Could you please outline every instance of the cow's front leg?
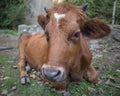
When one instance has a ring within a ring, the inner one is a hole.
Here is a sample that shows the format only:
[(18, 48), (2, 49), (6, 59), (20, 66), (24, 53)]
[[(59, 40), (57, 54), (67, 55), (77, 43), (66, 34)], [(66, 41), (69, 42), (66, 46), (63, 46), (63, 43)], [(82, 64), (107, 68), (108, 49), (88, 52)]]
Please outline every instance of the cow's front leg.
[(32, 36), (28, 34), (25, 34), (20, 38), (19, 43), (19, 60), (18, 67), (20, 71), (21, 79), (21, 83), (23, 84), (31, 82), (30, 81), (30, 79), (29, 78), (25, 67), (26, 67), (25, 53), (25, 48), (28, 42), (30, 37)]
[(26, 67), (25, 60), (23, 59), (21, 59), (18, 64), (18, 65), (20, 72), (20, 76), (21, 74), (20, 80), (21, 84), (30, 83), (30, 80), (25, 67)]
[(87, 69), (84, 75), (84, 78), (90, 82), (93, 83), (97, 83), (98, 81), (98, 74), (96, 70), (91, 63), (90, 65)]

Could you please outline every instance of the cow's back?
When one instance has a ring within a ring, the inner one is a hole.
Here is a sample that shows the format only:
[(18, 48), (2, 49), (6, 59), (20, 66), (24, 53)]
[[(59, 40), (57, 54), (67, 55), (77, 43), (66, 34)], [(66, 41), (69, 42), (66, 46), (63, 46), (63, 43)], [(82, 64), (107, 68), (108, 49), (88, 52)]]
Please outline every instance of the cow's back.
[(30, 36), (32, 37), (30, 38), (28, 43), (25, 49), (25, 56), (28, 63), (31, 67), (36, 69), (39, 70), (40, 70), (41, 67), (43, 63), (45, 63), (47, 59), (48, 47), (48, 45), (46, 39), (45, 34), (35, 34)]

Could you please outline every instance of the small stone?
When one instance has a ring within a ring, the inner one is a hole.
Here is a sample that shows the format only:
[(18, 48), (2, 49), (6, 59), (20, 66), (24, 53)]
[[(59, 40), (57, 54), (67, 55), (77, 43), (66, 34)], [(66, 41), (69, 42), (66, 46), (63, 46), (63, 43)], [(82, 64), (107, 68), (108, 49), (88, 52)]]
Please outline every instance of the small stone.
[(12, 87), (12, 91), (15, 91), (17, 88), (18, 87), (14, 86)]
[(17, 85), (17, 82), (14, 82), (14, 85)]
[(5, 96), (9, 93), (8, 92), (7, 90), (3, 90), (1, 93), (1, 95), (5, 95)]
[(27, 72), (29, 72), (31, 69), (31, 67), (27, 65), (26, 67), (25, 67)]
[(41, 72), (36, 72), (36, 75), (39, 76), (41, 75)]
[(36, 69), (32, 69), (32, 72), (36, 71), (34, 70)]
[(46, 86), (50, 83), (47, 82), (45, 82), (44, 85)]
[(31, 84), (31, 86), (35, 86), (35, 84)]
[(41, 82), (39, 81), (37, 81), (37, 84), (41, 84)]
[(11, 91), (11, 92), (6, 95), (8, 96), (14, 96), (14, 93), (16, 92)]
[(62, 93), (63, 94), (67, 92), (64, 90), (57, 90), (54, 88), (56, 92), (61, 94)]
[(104, 93), (104, 90), (101, 88), (99, 88), (99, 92), (102, 93)]
[(107, 52), (107, 50), (103, 50), (103, 52)]
[(96, 55), (97, 58), (101, 58), (103, 56), (101, 55)]
[(3, 81), (5, 79), (1, 77), (0, 76), (0, 81)]
[(56, 92), (56, 89), (55, 88), (51, 88), (51, 91)]
[(39, 81), (36, 83), (39, 84), (41, 86), (43, 86), (43, 82)]
[(43, 80), (39, 77), (37, 77), (37, 80), (39, 81)]
[(70, 92), (66, 91), (63, 93), (63, 96), (71, 96)]
[(17, 66), (15, 65), (13, 65), (13, 69), (17, 69)]
[(6, 86), (5, 85), (4, 82), (1, 86), (2, 87)]
[(34, 79), (36, 78), (36, 75), (34, 74), (30, 74), (30, 77)]
[(101, 84), (105, 82), (103, 79), (99, 79), (98, 82), (98, 84)]
[(115, 78), (112, 76), (108, 77), (111, 78), (109, 79), (115, 81)]
[(118, 69), (117, 68), (116, 72), (120, 73), (120, 70)]
[(110, 83), (110, 79), (109, 79), (104, 83), (107, 84), (109, 85)]
[(86, 96), (84, 93), (82, 96)]
[(30, 78), (28, 76), (26, 79), (27, 84), (28, 83), (30, 83)]
[(37, 72), (38, 71), (33, 71), (33, 74), (36, 74)]
[(3, 74), (1, 77), (2, 78), (4, 78)]
[(10, 77), (6, 77), (8, 76), (4, 77), (4, 80), (8, 80)]
[(95, 89), (91, 87), (88, 87), (88, 90), (91, 94), (91, 92), (95, 91)]

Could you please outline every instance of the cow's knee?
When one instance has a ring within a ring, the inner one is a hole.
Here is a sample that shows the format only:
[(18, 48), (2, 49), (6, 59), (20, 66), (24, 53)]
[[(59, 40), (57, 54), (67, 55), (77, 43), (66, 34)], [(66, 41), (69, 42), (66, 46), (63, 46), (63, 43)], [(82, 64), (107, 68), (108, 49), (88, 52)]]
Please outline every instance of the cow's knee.
[(25, 64), (24, 60), (20, 60), (20, 62), (18, 64), (18, 68), (20, 71), (21, 78), (23, 76), (27, 76), (27, 73), (25, 68)]
[(92, 63), (88, 68), (84, 76), (85, 79), (92, 83), (98, 83), (98, 74), (96, 70), (93, 66)]

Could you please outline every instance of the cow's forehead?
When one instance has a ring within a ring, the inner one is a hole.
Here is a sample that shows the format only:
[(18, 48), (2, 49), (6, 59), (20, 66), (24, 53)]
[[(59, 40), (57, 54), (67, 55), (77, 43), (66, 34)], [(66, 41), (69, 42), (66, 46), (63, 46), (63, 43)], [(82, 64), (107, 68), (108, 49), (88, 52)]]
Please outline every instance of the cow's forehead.
[[(73, 5), (74, 4), (63, 3), (65, 4), (60, 4), (55, 6), (48, 10), (47, 9), (48, 17), (50, 17), (50, 20), (53, 20), (54, 23), (54, 20), (58, 22), (62, 19), (62, 22), (64, 20), (70, 22), (73, 20), (75, 21), (76, 19), (78, 22), (79, 19), (84, 20), (86, 16), (84, 12), (81, 8), (81, 7)], [(84, 19), (81, 19), (82, 18)]]
[(50, 30), (48, 31), (53, 33), (55, 31), (56, 34), (56, 31), (62, 31), (64, 33), (69, 33), (74, 32), (75, 29), (75, 31), (79, 29), (79, 25), (78, 27), (79, 23), (78, 25), (76, 14), (75, 14), (72, 12), (65, 13), (59, 12), (51, 12), (51, 14), (49, 16), (51, 17), (50, 20), (49, 24), (47, 25), (46, 30)]

